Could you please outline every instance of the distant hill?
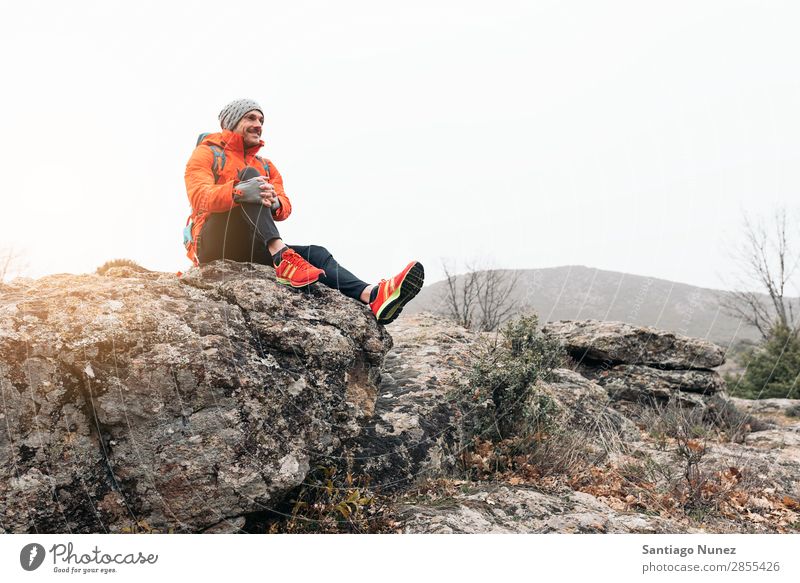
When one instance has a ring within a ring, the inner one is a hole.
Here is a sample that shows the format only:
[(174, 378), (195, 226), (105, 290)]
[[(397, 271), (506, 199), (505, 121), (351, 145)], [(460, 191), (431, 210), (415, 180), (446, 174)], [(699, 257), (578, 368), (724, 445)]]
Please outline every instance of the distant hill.
[[(526, 308), (536, 310), (542, 323), (564, 319), (592, 319), (624, 321), (633, 324), (651, 326), (691, 336), (706, 338), (723, 346), (743, 340), (756, 340), (760, 337), (757, 330), (744, 322), (725, 313), (721, 305), (721, 298), (728, 292), (694, 286), (662, 279), (579, 266), (564, 266), (552, 268), (519, 270), (519, 282), (514, 299), (522, 311)], [(414, 301), (405, 309), (405, 313), (412, 314), (425, 311), (440, 314), (444, 313), (445, 280), (425, 287)]]

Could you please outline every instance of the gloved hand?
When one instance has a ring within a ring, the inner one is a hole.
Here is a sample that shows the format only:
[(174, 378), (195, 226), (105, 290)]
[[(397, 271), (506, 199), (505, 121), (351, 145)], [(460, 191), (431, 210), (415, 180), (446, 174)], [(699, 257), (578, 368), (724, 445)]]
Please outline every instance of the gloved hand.
[(238, 172), (238, 183), (234, 185), (233, 196), (234, 203), (248, 203), (263, 204), (271, 199), (271, 211), (274, 212), (281, 207), (280, 199), (278, 199), (273, 187), (265, 177), (261, 176), (255, 168), (249, 166)]
[(260, 177), (254, 177), (238, 183), (234, 185), (233, 194), (233, 200), (237, 203), (250, 203), (263, 204), (264, 200), (265, 189), (263, 188), (264, 182)]

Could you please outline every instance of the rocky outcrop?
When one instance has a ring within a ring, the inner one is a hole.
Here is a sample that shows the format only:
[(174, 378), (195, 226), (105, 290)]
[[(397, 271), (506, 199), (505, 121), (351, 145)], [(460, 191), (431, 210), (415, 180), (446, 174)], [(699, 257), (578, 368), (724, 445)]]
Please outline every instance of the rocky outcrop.
[(402, 506), (400, 514), (406, 533), (464, 534), (487, 533), (499, 534), (548, 533), (669, 533), (694, 531), (667, 519), (633, 512), (618, 512), (592, 495), (581, 492), (569, 491), (558, 494), (548, 494), (530, 488), (488, 483), (465, 485), (465, 491), (437, 501), (435, 505), (425, 504)]
[[(459, 431), (459, 414), (453, 402), (453, 393), (463, 381), (481, 336), (429, 313), (399, 318), (390, 328), (395, 345), (385, 357), (374, 417), (366, 422), (362, 433), (347, 446), (347, 455), (352, 473), (370, 476), (373, 485), (385, 492), (407, 489), (424, 478), (448, 475), (457, 466), (459, 454), (465, 445)], [(620, 442), (638, 436), (638, 430), (633, 422), (608, 405), (612, 400), (606, 388), (574, 371), (563, 368), (555, 370), (551, 382), (540, 382), (540, 387), (555, 403), (561, 424), (607, 441)]]
[(582, 374), (594, 379), (607, 389), (613, 399), (636, 401), (644, 397), (655, 400), (667, 401), (674, 397), (684, 403), (699, 404), (705, 402), (698, 395), (710, 395), (725, 389), (725, 383), (721, 376), (714, 371), (702, 370), (662, 370), (640, 365), (620, 365), (609, 369), (590, 367), (581, 367)]
[(0, 292), (0, 389), (3, 405), (0, 415), (0, 529), (9, 532), (118, 532), (146, 523), (152, 529), (197, 532), (241, 524), (245, 515), (274, 506), (286, 492), (302, 483), (312, 465), (338, 452), (343, 441), (359, 434), (361, 421), (373, 413), (380, 365), (392, 341), (364, 306), (320, 285), (305, 293), (276, 285), (273, 270), (260, 266), (219, 262), (187, 272), (183, 277), (113, 267), (104, 275), (57, 275), (5, 285)]
[(724, 361), (724, 352), (722, 348), (708, 341), (653, 328), (636, 326), (621, 322), (592, 320), (574, 321), (563, 320), (549, 323), (543, 327), (543, 331), (558, 338), (564, 345), (565, 349), (578, 361), (597, 361), (609, 364), (637, 364), (669, 369), (706, 369), (720, 366)]
[[(370, 476), (373, 485), (386, 493), (406, 489), (425, 478), (450, 474), (457, 465), (457, 458), (465, 445), (459, 431), (459, 414), (453, 402), (454, 392), (463, 382), (477, 344), (482, 336), (429, 313), (399, 318), (390, 328), (394, 345), (385, 358), (374, 417), (367, 421), (361, 434), (348, 444), (346, 455), (353, 473)], [(609, 406), (611, 398), (604, 387), (571, 370), (563, 368), (554, 371), (552, 382), (540, 382), (540, 389), (552, 399), (559, 411), (560, 422), (564, 425), (607, 440), (624, 440), (639, 435), (634, 423)]]
[(469, 360), (469, 351), (477, 338), (470, 331), (433, 316), (424, 314), (408, 318), (400, 318), (390, 328), (395, 345), (385, 358), (374, 417), (365, 423), (364, 432), (347, 446), (347, 454), (353, 473), (370, 476), (373, 485), (385, 492), (408, 488), (424, 477), (448, 474), (455, 465), (460, 446), (454, 407), (450, 393), (457, 385)]
[[(571, 474), (554, 489), (537, 489), (529, 476), (498, 475), (496, 481), (459, 481), (464, 446), (456, 395), (476, 357), (481, 336), (432, 315), (402, 316), (387, 331), (378, 326), (367, 308), (321, 285), (301, 292), (276, 285), (272, 270), (259, 266), (218, 262), (178, 276), (111, 266), (103, 275), (59, 275), (0, 286), (0, 532), (117, 532), (141, 529), (186, 532), (233, 532), (257, 523), (271, 510), (287, 510), (291, 496), (315, 466), (335, 466), (369, 482), (369, 489), (396, 502), (396, 529), (405, 532), (691, 532), (695, 527), (660, 508), (646, 507), (624, 488), (638, 484), (641, 494), (670, 492), (686, 472), (667, 437), (650, 438), (644, 415), (652, 401), (676, 401), (703, 407), (699, 413), (728, 411), (723, 384), (711, 367), (722, 360), (719, 348), (699, 340), (614, 323), (562, 322), (544, 328), (562, 339), (575, 362), (539, 382), (538, 391), (547, 395), (566, 447), (584, 445), (598, 465), (579, 480)], [(785, 529), (797, 518), (784, 507), (796, 502), (800, 467), (796, 402), (734, 402), (755, 415), (771, 417), (755, 434), (756, 422), (742, 416), (742, 443), (706, 443), (699, 470), (712, 478), (722, 471), (765, 487), (765, 498), (740, 499), (744, 514), (761, 516), (755, 504), (781, 504)], [(459, 485), (433, 500), (414, 494), (425, 477)], [(738, 531), (734, 522), (716, 531)]]
[(584, 321), (561, 321), (549, 323), (543, 327), (543, 332), (558, 339), (575, 363), (575, 369), (607, 389), (613, 400), (664, 402), (674, 399), (686, 404), (701, 405), (705, 403), (703, 396), (712, 395), (725, 389), (724, 381), (718, 373), (710, 369), (724, 363), (724, 352), (722, 348), (710, 342), (647, 327), (639, 327), (620, 322), (588, 320)]
[[(797, 417), (800, 401), (770, 400), (763, 402), (728, 398), (716, 372), (702, 369), (656, 368), (655, 363), (687, 361), (687, 356), (676, 353), (663, 359), (654, 351), (649, 361), (655, 365), (585, 362), (573, 369), (556, 369), (548, 382), (539, 382), (539, 391), (548, 395), (557, 406), (556, 419), (565, 434), (579, 435), (590, 451), (601, 463), (582, 474), (562, 476), (571, 486), (540, 488), (526, 483), (525, 476), (504, 474), (491, 481), (459, 480), (437, 483), (401, 496), (397, 518), (403, 533), (593, 533), (796, 532), (800, 510), (800, 424)], [(674, 409), (651, 409), (654, 399), (689, 406), (686, 419), (706, 426), (707, 435), (697, 438), (704, 451), (695, 470), (705, 484), (703, 504), (725, 508), (715, 515), (711, 512), (699, 523), (676, 509), (685, 494), (686, 461), (673, 438), (662, 435), (668, 423), (680, 423), (680, 416), (671, 419)], [(397, 320), (405, 327), (386, 359), (391, 362), (393, 352), (403, 352), (402, 368), (413, 386), (414, 375), (408, 372), (429, 348), (433, 336), (442, 337), (445, 323), (425, 316)], [(745, 437), (738, 441), (713, 437), (719, 424), (740, 428)], [(455, 328), (444, 337), (462, 333), (467, 346), (479, 339)], [(553, 453), (570, 457), (571, 449)], [(442, 364), (430, 362), (432, 369)]]

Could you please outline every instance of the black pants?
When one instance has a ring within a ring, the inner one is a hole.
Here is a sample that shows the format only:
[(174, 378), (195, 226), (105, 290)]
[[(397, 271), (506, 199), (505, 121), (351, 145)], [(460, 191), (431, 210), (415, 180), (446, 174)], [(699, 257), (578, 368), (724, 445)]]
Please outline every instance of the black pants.
[[(267, 247), (267, 242), (280, 236), (269, 208), (259, 204), (244, 203), (228, 212), (209, 214), (198, 237), (198, 259), (201, 264), (220, 259), (263, 264), (272, 266), (273, 262)], [(329, 287), (340, 290), (346, 296), (358, 299), (368, 284), (338, 264), (329, 251), (322, 246), (312, 245), (304, 246), (288, 245), (312, 265), (325, 271), (325, 275), (318, 280)]]

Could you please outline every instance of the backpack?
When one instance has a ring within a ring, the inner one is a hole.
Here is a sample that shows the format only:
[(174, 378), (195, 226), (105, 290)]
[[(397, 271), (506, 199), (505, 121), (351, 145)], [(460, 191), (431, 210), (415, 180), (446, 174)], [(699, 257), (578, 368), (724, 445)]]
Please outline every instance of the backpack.
[[(224, 168), (227, 160), (224, 150), (218, 146), (209, 144), (208, 146), (211, 150), (213, 155), (212, 170), (214, 177), (215, 185), (219, 180), (220, 174)], [(192, 216), (190, 216), (183, 230), (183, 243), (188, 252), (194, 243), (192, 234), (193, 226)], [(266, 177), (269, 178), (269, 165), (266, 159), (256, 156), (255, 159), (262, 164)], [(202, 141), (211, 133), (206, 132), (199, 135), (196, 142), (196, 147), (200, 146)]]

